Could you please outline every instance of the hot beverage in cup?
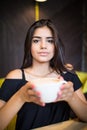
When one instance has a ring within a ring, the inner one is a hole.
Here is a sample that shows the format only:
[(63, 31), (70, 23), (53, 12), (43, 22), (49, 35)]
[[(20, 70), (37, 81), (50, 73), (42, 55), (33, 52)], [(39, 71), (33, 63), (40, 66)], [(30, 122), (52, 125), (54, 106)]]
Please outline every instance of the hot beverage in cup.
[(67, 82), (64, 80), (62, 80), (62, 81), (56, 78), (41, 78), (39, 79), (35, 79), (31, 81), (33, 83), (35, 91), (36, 91), (40, 92), (41, 100), (42, 101), (46, 103), (54, 102), (56, 99), (58, 95), (59, 90), (60, 92), (60, 88), (62, 85), (63, 84)]

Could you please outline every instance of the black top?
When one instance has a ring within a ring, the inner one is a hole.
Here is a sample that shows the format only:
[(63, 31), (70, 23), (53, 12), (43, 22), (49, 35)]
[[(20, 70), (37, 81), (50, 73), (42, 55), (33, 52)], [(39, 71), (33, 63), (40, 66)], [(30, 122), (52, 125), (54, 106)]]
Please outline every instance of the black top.
[[(66, 101), (59, 101), (61, 102), (53, 103), (49, 103), (45, 105), (47, 106), (43, 107), (33, 103), (25, 103), (22, 107), (18, 113), (16, 126), (16, 130), (27, 130), (43, 126), (59, 122), (64, 121), (69, 119), (70, 112), (70, 108)], [(24, 73), (22, 70), (22, 77), (24, 78), (20, 79), (6, 79), (3, 84), (0, 90), (0, 99), (5, 100), (3, 101), (8, 101), (11, 96), (26, 83), (28, 82), (25, 79)], [(76, 74), (70, 73), (72, 72), (66, 72), (68, 73), (63, 73), (62, 75), (66, 81), (72, 81), (74, 84), (74, 89), (75, 91), (80, 88), (82, 84), (81, 83), (79, 79)]]

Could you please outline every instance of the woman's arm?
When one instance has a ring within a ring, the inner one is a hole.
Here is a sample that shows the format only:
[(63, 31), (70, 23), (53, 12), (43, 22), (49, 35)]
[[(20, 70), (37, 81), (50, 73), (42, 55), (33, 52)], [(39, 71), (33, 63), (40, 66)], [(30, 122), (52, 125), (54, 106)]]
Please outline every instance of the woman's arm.
[[(28, 82), (18, 90), (8, 101), (9, 102), (5, 102), (2, 100), (0, 100), (0, 130), (2, 130), (9, 124), (13, 117), (14, 117), (24, 104), (26, 102), (33, 102), (39, 105), (43, 105), (41, 106), (45, 105), (41, 102), (40, 101), (39, 94), (33, 90), (32, 84), (29, 82)], [(19, 75), (20, 75), (18, 71), (14, 72), (12, 72), (9, 74), (8, 75), (6, 78), (14, 78), (14, 77), (16, 78), (17, 76), (20, 77)]]
[(72, 82), (68, 82), (61, 87), (60, 96), (59, 95), (58, 101), (62, 100), (66, 100), (65, 101), (69, 103), (67, 104), (69, 104), (71, 108), (75, 113), (79, 119), (85, 122), (87, 122), (87, 113), (86, 115), (87, 111), (87, 102), (85, 97), (83, 93), (82, 92), (81, 88), (75, 91), (74, 91), (73, 87), (73, 83)]
[(74, 92), (73, 96), (69, 102), (68, 102), (70, 106), (75, 113), (79, 119), (85, 122), (87, 122), (87, 113), (86, 115), (87, 111), (87, 102), (80, 88), (79, 90), (78, 90), (75, 92)]
[(13, 96), (12, 96), (10, 100), (6, 103), (4, 101), (0, 100), (0, 130), (2, 130), (9, 124), (12, 119), (17, 113), (20, 109), (24, 103), (22, 102), (21, 97), (20, 99), (18, 93), (17, 93)]

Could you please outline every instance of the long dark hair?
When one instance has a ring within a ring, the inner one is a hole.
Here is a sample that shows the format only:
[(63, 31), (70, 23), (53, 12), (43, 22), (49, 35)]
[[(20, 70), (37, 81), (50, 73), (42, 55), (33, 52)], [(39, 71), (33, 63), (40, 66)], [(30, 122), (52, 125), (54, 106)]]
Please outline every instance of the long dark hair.
[(60, 72), (60, 73), (66, 70), (65, 66), (63, 65), (65, 65), (64, 56), (64, 48), (63, 44), (60, 39), (57, 31), (55, 26), (54, 25), (51, 20), (47, 19), (43, 19), (39, 20), (32, 24), (30, 28), (28, 30), (25, 42), (24, 51), (24, 58), (22, 68), (24, 68), (32, 66), (32, 60), (31, 49), (32, 39), (35, 29), (45, 26), (47, 26), (52, 32), (52, 34), (54, 38), (54, 44), (55, 48), (54, 57), (51, 59), (50, 64), (51, 67), (58, 72)]

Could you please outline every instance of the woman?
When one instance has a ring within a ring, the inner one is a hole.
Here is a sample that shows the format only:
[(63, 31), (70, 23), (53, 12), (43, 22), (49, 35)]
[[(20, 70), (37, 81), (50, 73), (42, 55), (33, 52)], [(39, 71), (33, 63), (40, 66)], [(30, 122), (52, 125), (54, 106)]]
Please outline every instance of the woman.
[[(17, 114), (16, 130), (27, 130), (47, 125), (63, 121), (68, 120), (70, 115), (70, 109), (72, 109), (80, 120), (87, 122), (87, 115), (84, 113), (87, 113), (87, 103), (85, 98), (81, 90), (81, 85), (82, 85), (76, 74), (70, 72), (66, 69), (63, 56), (63, 46), (60, 40), (55, 27), (51, 21), (47, 19), (42, 19), (32, 24), (32, 25), (29, 29), (26, 36), (24, 52), (25, 52), (24, 57), (22, 68), (23, 69), (17, 69), (10, 72), (6, 77), (6, 79), (2, 86), (1, 90), (0, 91), (0, 121), (1, 125), (0, 126), (0, 130), (2, 130), (6, 127), (13, 117)], [(45, 103), (40, 100), (40, 93), (35, 91), (34, 89), (34, 85), (29, 82), (33, 79), (43, 78), (41, 77), (47, 77), (62, 78), (67, 81), (67, 83), (63, 85), (56, 101), (51, 103)]]

